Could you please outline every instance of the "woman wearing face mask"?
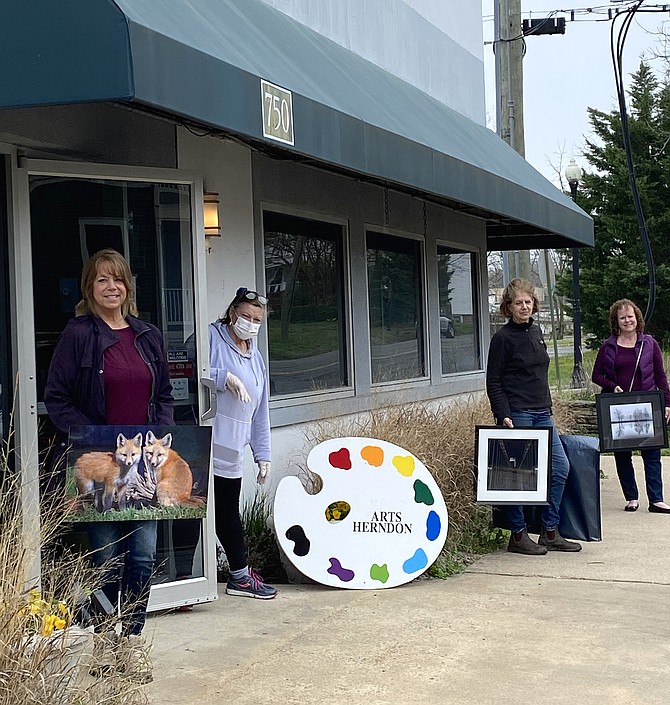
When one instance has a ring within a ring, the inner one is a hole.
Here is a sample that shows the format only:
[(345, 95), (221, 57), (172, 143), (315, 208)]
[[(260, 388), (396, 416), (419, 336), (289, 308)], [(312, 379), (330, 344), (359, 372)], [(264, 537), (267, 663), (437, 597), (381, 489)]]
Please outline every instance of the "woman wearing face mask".
[(264, 582), (248, 565), (239, 507), (243, 472), (245, 447), (249, 445), (258, 468), (257, 482), (263, 484), (270, 473), (270, 434), (267, 375), (263, 359), (254, 343), (264, 316), (267, 299), (253, 290), (240, 288), (221, 319), (210, 325), (209, 330), (211, 378), (215, 381), (217, 392), (217, 412), (213, 427), (213, 453), (216, 532), (226, 554), (230, 570), (226, 590), (227, 594), (270, 600), (276, 596), (277, 590)]

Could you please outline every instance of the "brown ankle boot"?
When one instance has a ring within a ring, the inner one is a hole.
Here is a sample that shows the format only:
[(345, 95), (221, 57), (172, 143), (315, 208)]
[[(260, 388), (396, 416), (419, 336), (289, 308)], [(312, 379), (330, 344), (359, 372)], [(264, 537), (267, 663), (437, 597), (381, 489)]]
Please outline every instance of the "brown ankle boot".
[(581, 544), (573, 541), (568, 541), (560, 535), (557, 529), (551, 530), (543, 528), (539, 540), (540, 545), (547, 548), (547, 550), (569, 552), (578, 552), (582, 550)]
[(508, 546), (508, 551), (525, 555), (543, 555), (547, 553), (547, 548), (536, 543), (529, 537), (526, 528), (522, 532), (512, 533)]

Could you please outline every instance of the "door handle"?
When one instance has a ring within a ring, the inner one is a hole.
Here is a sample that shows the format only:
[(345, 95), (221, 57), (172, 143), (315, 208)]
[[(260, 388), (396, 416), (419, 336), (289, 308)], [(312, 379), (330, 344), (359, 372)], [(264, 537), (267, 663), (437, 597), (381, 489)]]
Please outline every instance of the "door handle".
[(215, 383), (213, 379), (201, 376), (200, 381), (206, 391), (207, 399), (207, 406), (201, 415), (201, 421), (203, 422), (215, 418), (217, 411), (217, 396)]

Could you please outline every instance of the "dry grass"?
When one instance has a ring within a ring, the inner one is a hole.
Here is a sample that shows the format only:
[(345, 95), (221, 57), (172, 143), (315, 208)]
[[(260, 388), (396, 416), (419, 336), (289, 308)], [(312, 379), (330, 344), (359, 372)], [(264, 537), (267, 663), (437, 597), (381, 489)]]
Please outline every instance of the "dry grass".
[(562, 434), (577, 433), (574, 408), (570, 403), (575, 397), (563, 396), (560, 397), (554, 393), (553, 398), (553, 406), (552, 410), (554, 423), (559, 433)]
[[(0, 453), (0, 669), (0, 703), (8, 705), (140, 705), (147, 702), (143, 690), (119, 674), (111, 674), (103, 679), (93, 679), (88, 674), (92, 641), (91, 633), (72, 629), (57, 629), (49, 638), (40, 633), (44, 628), (44, 620), (30, 610), (31, 590), (40, 590), (41, 604), (55, 606), (47, 612), (56, 613), (68, 623), (75, 623), (78, 608), (92, 591), (99, 587), (101, 573), (92, 567), (87, 557), (67, 550), (58, 539), (65, 528), (62, 511), (63, 497), (54, 497), (43, 506), (39, 540), (41, 547), (41, 586), (35, 577), (35, 556), (26, 548), (20, 481), (8, 461), (8, 453), (4, 448)], [(79, 635), (79, 643), (85, 645), (84, 658), (73, 664), (68, 657), (67, 643), (75, 630)]]
[[(413, 453), (431, 472), (444, 496), (449, 515), (449, 532), (442, 559), (449, 565), (438, 566), (437, 575), (448, 574), (458, 569), (457, 563), (468, 562), (471, 554), (495, 550), (504, 538), (504, 534), (490, 526), (490, 508), (474, 505), (474, 468), (475, 426), (493, 424), (489, 403), (484, 395), (474, 396), (433, 406), (422, 404), (408, 405), (373, 411), (354, 420), (337, 421), (320, 424), (307, 433), (308, 448), (333, 437), (362, 436), (391, 442)], [(320, 480), (303, 468), (300, 473), (308, 491), (317, 492)]]

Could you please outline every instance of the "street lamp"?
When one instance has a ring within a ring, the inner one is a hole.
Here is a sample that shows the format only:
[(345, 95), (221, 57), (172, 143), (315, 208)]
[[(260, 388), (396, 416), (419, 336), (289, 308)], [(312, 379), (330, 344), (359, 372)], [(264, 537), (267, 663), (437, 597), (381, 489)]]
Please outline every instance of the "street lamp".
[[(573, 312), (573, 341), (574, 363), (571, 381), (571, 388), (576, 389), (584, 387), (586, 383), (582, 362), (580, 294), (579, 279), (579, 249), (575, 247), (571, 249), (572, 255), (572, 290)], [(572, 158), (565, 170), (565, 177), (569, 184), (572, 198), (575, 203), (577, 202), (577, 192), (583, 173), (582, 169)]]

